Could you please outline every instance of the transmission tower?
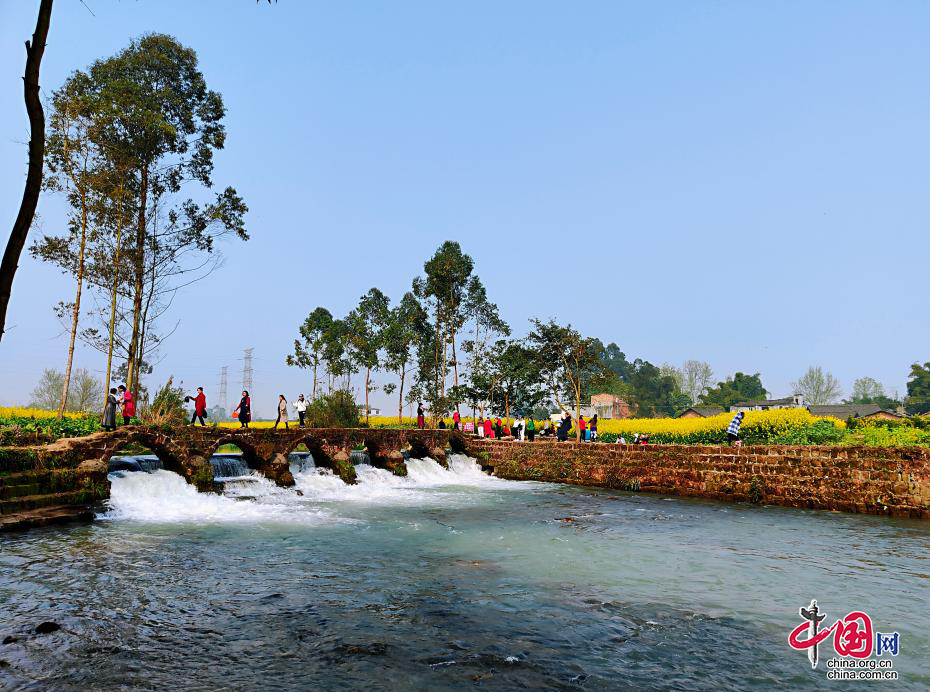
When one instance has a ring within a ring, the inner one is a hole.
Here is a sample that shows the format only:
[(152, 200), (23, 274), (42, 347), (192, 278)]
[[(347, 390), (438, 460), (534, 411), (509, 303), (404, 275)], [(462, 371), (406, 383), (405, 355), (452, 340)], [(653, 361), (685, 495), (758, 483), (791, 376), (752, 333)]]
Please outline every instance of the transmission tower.
[(249, 348), (244, 349), (242, 384), (242, 389), (249, 392), (250, 396), (252, 395), (253, 373), (252, 361), (254, 348)]
[(227, 398), (228, 370), (228, 366), (224, 366), (221, 368), (219, 390), (219, 396), (218, 400), (220, 405), (224, 411), (227, 409), (229, 402)]

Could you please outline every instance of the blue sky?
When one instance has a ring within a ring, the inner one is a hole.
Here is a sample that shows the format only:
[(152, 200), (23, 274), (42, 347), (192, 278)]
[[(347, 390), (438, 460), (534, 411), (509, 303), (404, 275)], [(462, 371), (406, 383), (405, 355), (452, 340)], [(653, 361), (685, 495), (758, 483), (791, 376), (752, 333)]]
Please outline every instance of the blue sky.
[[(271, 414), (275, 396), (309, 390), (306, 374), (283, 365), (300, 320), (320, 303), (341, 316), (373, 285), (398, 299), (440, 242), (460, 240), (516, 334), (524, 334), (529, 316), (554, 317), (655, 363), (709, 360), (719, 378), (736, 371), (761, 372), (766, 388), (781, 396), (809, 365), (820, 365), (838, 376), (848, 393), (855, 378), (868, 375), (903, 393), (910, 362), (930, 360), (930, 322), (926, 319), (930, 160), (930, 5), (918, 2), (364, 2), (135, 2), (59, 0), (55, 6), (41, 80), (46, 95), (75, 70), (124, 47), (131, 38), (150, 31), (168, 32), (197, 51), (209, 85), (223, 94), (227, 107), (228, 146), (217, 155), (215, 183), (235, 186), (249, 205), (250, 242), (226, 245), (224, 268), (178, 297), (171, 315), (178, 325), (152, 380), (177, 379), (215, 391), (221, 365), (231, 367), (231, 393), (239, 387), (242, 348), (254, 346), (258, 412)], [(61, 367), (68, 345), (50, 306), (74, 293), (68, 277), (26, 258), (16, 278), (7, 334), (0, 346), (0, 404), (25, 403), (43, 367)], [(34, 28), (37, 0), (0, 4), (0, 217), (10, 227), (22, 194), (28, 126), (22, 100), (23, 42)], [(47, 196), (40, 201), (41, 228), (50, 233), (63, 225), (62, 200)], [(82, 348), (75, 364), (103, 373), (103, 357)]]

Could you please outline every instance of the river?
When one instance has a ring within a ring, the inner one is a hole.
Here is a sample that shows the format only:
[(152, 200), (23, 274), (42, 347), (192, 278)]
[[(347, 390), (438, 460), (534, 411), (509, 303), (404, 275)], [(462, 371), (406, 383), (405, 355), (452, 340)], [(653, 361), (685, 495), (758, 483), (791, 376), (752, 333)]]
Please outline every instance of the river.
[[(643, 494), (497, 479), (484, 475), (471, 459), (453, 456), (448, 471), (431, 460), (410, 460), (407, 479), (361, 464), (358, 485), (350, 486), (310, 463), (295, 466), (297, 489), (281, 489), (221, 459), (216, 472), (228, 478), (224, 495), (198, 494), (177, 475), (161, 470), (110, 473), (112, 498), (95, 524), (37, 530), (0, 537), (0, 687), (7, 689), (309, 689), (314, 688), (425, 689), (481, 688), (624, 689), (814, 688), (828, 684), (826, 660), (834, 657), (832, 638), (820, 645), (820, 664), (813, 671), (804, 652), (788, 647), (788, 634), (802, 622), (797, 610), (816, 597), (829, 625), (850, 611), (865, 611), (879, 632), (899, 632), (900, 653), (892, 659), (899, 689), (930, 688), (930, 524), (859, 515), (716, 503)], [(48, 634), (34, 633), (42, 621), (61, 626)]]

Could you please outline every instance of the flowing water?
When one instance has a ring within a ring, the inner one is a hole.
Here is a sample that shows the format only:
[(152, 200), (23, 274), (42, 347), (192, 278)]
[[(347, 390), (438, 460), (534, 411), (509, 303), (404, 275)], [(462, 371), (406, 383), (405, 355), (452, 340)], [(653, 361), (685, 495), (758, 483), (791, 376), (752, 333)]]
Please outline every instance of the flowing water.
[[(349, 487), (305, 456), (291, 458), (297, 488), (279, 489), (231, 457), (213, 459), (223, 495), (201, 494), (150, 459), (144, 472), (111, 472), (112, 496), (106, 511), (94, 525), (44, 529), (0, 538), (0, 671), (0, 688), (19, 689), (334, 689), (546, 688), (551, 689), (687, 689), (801, 688), (828, 685), (826, 660), (834, 656), (830, 640), (821, 645), (821, 664), (813, 671), (804, 653), (788, 648), (788, 635), (801, 621), (797, 609), (816, 597), (830, 624), (851, 610), (867, 611), (877, 630), (900, 633), (896, 688), (919, 689), (930, 687), (930, 642), (925, 619), (930, 612), (930, 524), (875, 517), (726, 504), (490, 478), (466, 457), (452, 457), (448, 471), (431, 460), (409, 460), (409, 477), (401, 478), (364, 464), (357, 467), (359, 484)], [(36, 635), (35, 626), (46, 621), (61, 625), (58, 631)]]

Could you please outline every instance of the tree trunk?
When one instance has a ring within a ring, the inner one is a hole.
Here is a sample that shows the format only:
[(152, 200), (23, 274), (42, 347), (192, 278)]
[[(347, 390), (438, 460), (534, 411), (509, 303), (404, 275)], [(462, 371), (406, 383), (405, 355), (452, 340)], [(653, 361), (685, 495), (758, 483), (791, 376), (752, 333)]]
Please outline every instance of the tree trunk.
[(40, 96), (39, 80), (40, 66), (46, 44), (52, 7), (52, 0), (41, 0), (35, 31), (31, 42), (26, 42), (27, 57), (24, 74), (24, 101), (30, 124), (30, 140), (28, 150), (28, 164), (26, 181), (21, 204), (0, 264), (0, 341), (5, 333), (5, 322), (15, 274), (35, 213), (42, 185), (45, 144), (45, 118)]
[(313, 370), (313, 379), (312, 392), (311, 399), (312, 401), (316, 399), (317, 384), (317, 371), (318, 363), (314, 361)]
[(575, 388), (576, 398), (576, 441), (581, 442), (581, 432), (579, 423), (581, 415), (580, 412), (581, 402), (581, 388), (580, 375), (579, 378), (578, 383)]
[(121, 180), (119, 191), (116, 240), (114, 263), (114, 273), (111, 294), (111, 310), (109, 328), (109, 342), (108, 346), (104, 398), (104, 409), (105, 409), (107, 395), (111, 386), (112, 360), (114, 346), (116, 313), (118, 297), (118, 288), (120, 261), (121, 237), (123, 214), (123, 184)]
[(405, 379), (405, 365), (402, 365), (400, 376), (399, 394), (398, 411), (398, 424), (401, 425), (403, 424), (403, 416), (402, 412), (403, 400), (403, 394)]
[(147, 164), (142, 167), (140, 177), (140, 200), (136, 232), (136, 255), (134, 259), (134, 273), (133, 324), (127, 361), (127, 379), (126, 388), (137, 398), (136, 383), (134, 377), (137, 367), (142, 300), (144, 276), (144, 267), (146, 211), (148, 180), (148, 168)]
[(509, 420), (509, 394), (505, 389), (504, 391), (505, 413), (505, 419)]
[(366, 370), (365, 387), (365, 414), (366, 428), (369, 423), (369, 396), (370, 376), (371, 368), (367, 366)]
[[(452, 354), (454, 370), (454, 386), (456, 390), (456, 394), (458, 395), (459, 378), (458, 373), (458, 363), (455, 342), (455, 332), (453, 331), (451, 338)], [(455, 405), (455, 410), (459, 412), (459, 403), (456, 398)]]
[(79, 318), (84, 270), (86, 241), (87, 218), (86, 189), (82, 189), (80, 193), (81, 199), (81, 235), (77, 273), (77, 286), (73, 310), (69, 346), (62, 391), (62, 397), (58, 412), (58, 419), (63, 418), (67, 405), (73, 360), (74, 349)]
[[(145, 344), (145, 339), (148, 323), (148, 315), (155, 293), (156, 273), (153, 265), (151, 276), (150, 287), (145, 299), (145, 305), (142, 311), (140, 322), (141, 326), (139, 334), (139, 339), (137, 347), (137, 355), (135, 367), (135, 371), (132, 377), (132, 381), (136, 384), (136, 391), (134, 393), (137, 403), (139, 399), (138, 392), (141, 391), (141, 368), (144, 362)], [(153, 247), (153, 257), (155, 250)], [(153, 246), (155, 242), (153, 238)]]

